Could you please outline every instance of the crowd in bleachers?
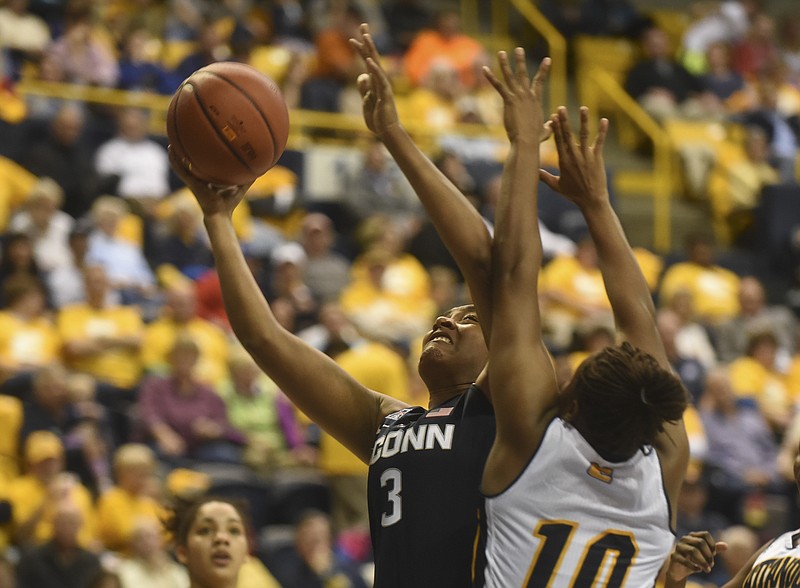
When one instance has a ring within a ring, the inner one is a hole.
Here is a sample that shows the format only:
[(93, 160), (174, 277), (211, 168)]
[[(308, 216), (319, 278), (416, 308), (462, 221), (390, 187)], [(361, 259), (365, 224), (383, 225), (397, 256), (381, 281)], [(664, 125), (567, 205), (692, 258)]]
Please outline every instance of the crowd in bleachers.
[[(12, 91), (16, 83), (32, 79), (170, 94), (193, 70), (223, 58), (247, 61), (279, 81), (291, 108), (358, 113), (361, 103), (354, 83), (362, 65), (347, 40), (367, 19), (388, 62), (402, 121), (450, 133), (461, 123), (496, 124), (501, 110), (479, 73), (488, 55), (479, 42), (461, 32), (457, 10), (433, 11), (419, 0), (359, 3), (287, 0), (276, 2), (6, 0), (0, 7), (0, 493), (0, 575), (16, 571), (18, 586), (102, 586), (101, 569), (113, 570), (123, 586), (186, 586), (185, 573), (168, 557), (158, 525), (163, 499), (210, 490), (248, 498), (260, 536), (247, 578), (254, 584), (305, 586), (327, 573), (357, 586), (370, 557), (366, 513), (366, 466), (300, 415), (232, 337), (198, 205), (170, 171), (163, 132), (154, 134), (148, 112), (134, 107), (116, 108)], [(794, 186), (800, 127), (800, 19), (781, 17), (780, 36), (763, 3), (747, 0), (699, 14), (679, 38), (620, 1), (613, 10), (597, 11), (597, 1), (541, 3), (569, 36), (599, 34), (642, 40), (642, 54), (620, 81), (665, 126), (676, 120), (724, 122), (730, 141), (680, 141), (687, 191), (711, 203), (716, 238), (732, 242), (770, 231), (772, 215), (758, 212), (763, 187), (766, 200), (781, 211), (781, 241), (767, 246), (787, 254), (780, 263), (747, 264), (718, 252), (710, 235), (692, 235), (684, 250), (663, 256), (639, 247), (637, 257), (659, 305), (659, 326), (673, 364), (693, 398), (688, 422), (694, 459), (678, 508), (679, 529), (723, 531), (741, 548), (800, 524), (791, 467), (800, 439), (800, 336), (797, 316), (771, 288), (775, 281), (796, 285), (800, 256), (800, 196)], [(282, 325), (331, 357), (367, 386), (418, 405), (428, 401), (415, 367), (420, 339), (439, 312), (467, 299), (461, 276), (403, 177), (380, 144), (370, 141), (326, 178), (312, 178), (311, 149), (287, 152), (279, 164), (258, 180), (235, 213), (237, 232), (256, 278)], [(540, 279), (548, 341), (565, 381), (586, 355), (612, 342), (611, 315), (592, 243), (576, 209), (542, 187), (540, 214), (547, 262)], [(434, 154), (439, 169), (474, 202), (490, 226), (499, 193), (502, 149), (448, 136), (451, 148)], [(42, 579), (40, 563), (77, 548), (79, 554), (58, 578)], [(306, 198), (311, 184), (323, 182), (335, 195), (328, 200)], [(287, 541), (279, 529), (297, 524), (297, 540)], [(720, 581), (729, 565), (716, 567), (712, 583)]]

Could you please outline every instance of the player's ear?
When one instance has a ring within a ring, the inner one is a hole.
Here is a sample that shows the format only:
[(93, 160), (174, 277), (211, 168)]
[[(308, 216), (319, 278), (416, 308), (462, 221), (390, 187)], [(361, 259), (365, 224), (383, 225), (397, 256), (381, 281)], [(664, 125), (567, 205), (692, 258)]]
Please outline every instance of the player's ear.
[(579, 413), (579, 405), (577, 400), (573, 394), (568, 389), (563, 391), (559, 397), (559, 416), (564, 420), (568, 422), (573, 422)]

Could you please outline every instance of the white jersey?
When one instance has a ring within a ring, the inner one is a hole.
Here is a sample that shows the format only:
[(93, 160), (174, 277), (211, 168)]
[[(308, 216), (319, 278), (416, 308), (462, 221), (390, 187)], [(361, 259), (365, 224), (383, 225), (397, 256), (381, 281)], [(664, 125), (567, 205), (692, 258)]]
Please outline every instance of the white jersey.
[(557, 417), (549, 425), (537, 452), (520, 476), (502, 493), (486, 498), (486, 560), (485, 585), (489, 588), (627, 587), (638, 588), (653, 586), (660, 568), (672, 549), (675, 537), (670, 528), (670, 512), (663, 485), (660, 463), (654, 450), (640, 451), (623, 463), (610, 463), (604, 460), (575, 429)]
[(744, 588), (771, 588), (777, 586), (784, 588), (795, 588), (800, 586), (800, 547), (798, 543), (800, 536), (800, 530), (795, 530), (783, 534), (773, 541), (757, 558), (743, 583)]

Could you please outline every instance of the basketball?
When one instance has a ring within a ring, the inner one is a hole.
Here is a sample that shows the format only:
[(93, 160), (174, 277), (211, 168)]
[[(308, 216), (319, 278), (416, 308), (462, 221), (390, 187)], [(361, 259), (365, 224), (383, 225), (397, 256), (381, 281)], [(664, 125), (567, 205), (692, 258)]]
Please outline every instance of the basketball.
[(275, 165), (285, 149), (289, 127), (288, 109), (279, 89), (273, 80), (250, 66), (235, 62), (218, 62), (197, 70), (183, 82), (171, 99), (167, 115), (167, 133), (171, 147), (194, 175), (208, 182), (225, 186), (249, 184)]

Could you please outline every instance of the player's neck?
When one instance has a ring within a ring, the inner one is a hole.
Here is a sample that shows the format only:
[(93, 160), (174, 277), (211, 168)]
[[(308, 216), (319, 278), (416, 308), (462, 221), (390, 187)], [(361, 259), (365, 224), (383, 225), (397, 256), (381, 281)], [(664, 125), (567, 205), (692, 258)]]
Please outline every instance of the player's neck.
[(467, 391), (472, 384), (472, 382), (467, 382), (448, 386), (438, 387), (429, 391), (429, 400), (428, 407), (433, 408), (440, 405), (457, 396)]

